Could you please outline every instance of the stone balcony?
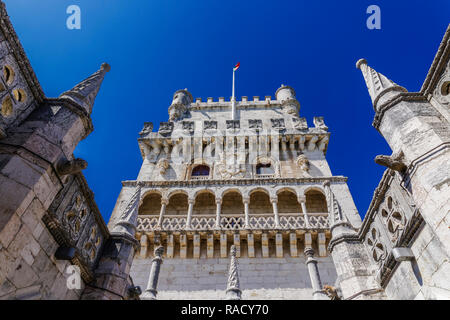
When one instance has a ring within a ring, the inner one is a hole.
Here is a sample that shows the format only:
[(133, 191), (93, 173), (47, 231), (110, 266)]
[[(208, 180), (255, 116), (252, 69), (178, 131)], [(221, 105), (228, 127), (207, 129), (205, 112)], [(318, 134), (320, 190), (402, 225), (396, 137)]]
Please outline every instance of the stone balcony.
[(244, 216), (229, 215), (222, 215), (218, 222), (216, 217), (212, 215), (197, 215), (193, 216), (189, 227), (186, 225), (187, 221), (187, 217), (178, 215), (165, 216), (160, 226), (158, 226), (159, 216), (154, 215), (142, 216), (138, 216), (137, 229), (138, 232), (142, 232), (167, 231), (172, 232), (195, 231), (216, 231), (220, 230), (224, 231), (233, 230), (250, 230), (254, 231), (261, 230), (324, 230), (329, 229), (328, 217), (328, 213), (313, 213), (306, 215), (297, 213), (283, 214), (279, 214), (279, 224), (277, 227), (273, 213), (269, 214), (264, 214), (250, 215), (247, 227)]
[(326, 247), (331, 235), (329, 230), (328, 213), (313, 213), (305, 215), (301, 213), (283, 213), (278, 215), (279, 225), (273, 213), (249, 215), (247, 223), (244, 215), (221, 214), (219, 221), (215, 215), (194, 215), (188, 226), (188, 217), (184, 215), (165, 215), (159, 226), (160, 217), (155, 215), (142, 215), (138, 217), (136, 236), (141, 245), (139, 258), (147, 258), (151, 248), (160, 245), (164, 245), (167, 258), (212, 258), (217, 257), (226, 258), (231, 244), (235, 245), (238, 251), (238, 256), (242, 255), (251, 258), (257, 257), (267, 258), (271, 257), (282, 258), (285, 252), (289, 252), (291, 257), (299, 257), (305, 246), (313, 246), (318, 249), (318, 257), (325, 257), (328, 253)]

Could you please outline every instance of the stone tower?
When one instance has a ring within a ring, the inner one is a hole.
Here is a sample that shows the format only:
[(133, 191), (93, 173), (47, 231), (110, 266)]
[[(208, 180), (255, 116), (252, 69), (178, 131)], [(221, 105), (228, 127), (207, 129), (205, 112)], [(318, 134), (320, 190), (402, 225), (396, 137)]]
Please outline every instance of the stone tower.
[[(143, 161), (137, 180), (124, 182), (109, 224), (110, 231), (120, 223), (137, 227), (132, 232), (140, 242), (140, 252), (135, 256), (130, 273), (135, 283), (144, 289), (149, 276), (153, 248), (163, 245), (165, 254), (158, 287), (158, 299), (224, 299), (226, 286), (230, 247), (235, 246), (240, 268), (239, 273), (243, 299), (302, 299), (323, 298), (321, 283), (335, 286), (336, 270), (327, 248), (331, 236), (330, 225), (342, 220), (352, 228), (360, 228), (361, 221), (346, 183), (347, 177), (332, 175), (326, 159), (326, 153), (330, 135), (322, 117), (314, 117), (314, 127), (309, 127), (305, 118), (299, 117), (300, 106), (293, 88), (283, 85), (275, 92), (275, 99), (254, 97), (251, 101), (246, 97), (236, 102), (237, 120), (232, 120), (231, 103), (223, 98), (194, 99), (187, 89), (176, 91), (169, 109), (169, 122), (161, 122), (157, 132), (153, 132), (153, 124), (146, 121), (138, 139)], [(140, 195), (137, 216), (131, 215), (125, 221), (123, 211)]]
[(376, 190), (360, 230), (356, 233), (343, 225), (336, 227), (330, 245), (341, 282), (341, 287), (344, 298), (431, 299), (450, 299), (450, 118), (450, 25), (446, 32), (420, 92), (409, 92), (369, 66), (365, 59), (358, 60), (357, 67), (361, 71), (368, 89), (375, 113), (373, 125), (386, 140), (393, 151), (392, 155), (380, 155), (375, 158), (375, 162), (387, 168)]
[(127, 252), (134, 253), (132, 246), (134, 239), (129, 240), (120, 231), (110, 234), (94, 200), (94, 196), (81, 171), (88, 165), (85, 160), (74, 158), (73, 152), (78, 143), (92, 132), (93, 126), (91, 118), (94, 102), (110, 66), (103, 63), (99, 70), (57, 98), (49, 98), (45, 96), (8, 17), (4, 3), (0, 1), (0, 299), (127, 299), (137, 297), (124, 260)]

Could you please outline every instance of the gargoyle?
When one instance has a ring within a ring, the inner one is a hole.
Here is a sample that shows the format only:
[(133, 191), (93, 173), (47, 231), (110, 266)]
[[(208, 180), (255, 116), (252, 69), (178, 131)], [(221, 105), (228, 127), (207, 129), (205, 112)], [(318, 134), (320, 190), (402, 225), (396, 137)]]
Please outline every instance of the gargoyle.
[(328, 285), (324, 285), (323, 288), (323, 290), (325, 293), (330, 299), (331, 300), (341, 300), (339, 292), (339, 289), (336, 288), (332, 286)]
[(394, 154), (390, 156), (383, 155), (379, 155), (375, 157), (374, 161), (378, 164), (389, 168), (395, 171), (401, 172), (405, 171), (407, 167), (403, 161), (403, 153), (401, 152), (398, 154)]
[(78, 158), (77, 159), (71, 160), (63, 160), (58, 163), (56, 167), (56, 169), (57, 173), (61, 176), (78, 173), (82, 170), (86, 169), (88, 164), (85, 160)]

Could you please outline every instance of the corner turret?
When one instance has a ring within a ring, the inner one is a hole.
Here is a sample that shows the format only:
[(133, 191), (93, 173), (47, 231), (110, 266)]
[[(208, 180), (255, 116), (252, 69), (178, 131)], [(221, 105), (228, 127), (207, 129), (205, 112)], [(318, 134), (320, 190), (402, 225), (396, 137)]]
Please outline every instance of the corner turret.
[(300, 104), (296, 98), (295, 95), (296, 95), (295, 91), (292, 87), (288, 86), (286, 86), (282, 84), (280, 88), (277, 90), (275, 94), (276, 100), (280, 101), (282, 110), (288, 114), (293, 114), (298, 115), (298, 114), (300, 110)]
[(60, 95), (59, 99), (68, 99), (81, 107), (89, 114), (91, 114), (94, 102), (103, 81), (105, 74), (110, 71), (110, 67), (108, 63), (103, 63), (98, 71), (89, 77), (78, 84), (73, 88), (71, 90), (67, 91)]
[(172, 104), (170, 106), (168, 110), (169, 114), (169, 121), (175, 121), (181, 119), (187, 111), (189, 106), (193, 101), (193, 98), (190, 92), (186, 89), (182, 90), (179, 90), (174, 93)]
[(365, 59), (361, 59), (356, 62), (356, 67), (361, 70), (367, 86), (375, 111), (379, 111), (379, 106), (388, 101), (394, 97), (400, 92), (407, 92), (406, 89), (398, 85), (388, 78), (367, 65), (367, 61)]

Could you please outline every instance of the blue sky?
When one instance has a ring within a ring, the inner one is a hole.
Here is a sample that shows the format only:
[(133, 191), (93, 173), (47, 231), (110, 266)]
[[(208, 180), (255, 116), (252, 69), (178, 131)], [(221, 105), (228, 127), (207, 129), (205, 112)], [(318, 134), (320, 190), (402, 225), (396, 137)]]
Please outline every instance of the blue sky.
[[(327, 157), (333, 174), (348, 176), (350, 190), (360, 214), (364, 215), (384, 169), (372, 161), (377, 154), (390, 154), (391, 150), (383, 138), (371, 125), (374, 113), (362, 75), (354, 63), (363, 56), (374, 69), (411, 91), (419, 91), (450, 20), (450, 0), (404, 1), (228, 1), (70, 0), (4, 0), (12, 22), (47, 97), (56, 97), (97, 70), (102, 62), (107, 61), (112, 68), (106, 77), (92, 113), (95, 131), (76, 148), (75, 155), (88, 160), (89, 166), (84, 172), (104, 218), (108, 221), (121, 187), (121, 181), (136, 179), (142, 161), (136, 138), (145, 121), (152, 121), (158, 128), (159, 122), (168, 120), (167, 109), (176, 90), (187, 87), (194, 97), (229, 97), (231, 93), (231, 69), (237, 61), (241, 62), (236, 85), (236, 96), (272, 96), (282, 83), (294, 87), (301, 105), (300, 116), (306, 117), (311, 127), (313, 116), (323, 116), (331, 134)], [(81, 8), (81, 30), (68, 30), (66, 26), (66, 8), (74, 3)], [(366, 8), (373, 3), (381, 8), (381, 30), (368, 30)]]

